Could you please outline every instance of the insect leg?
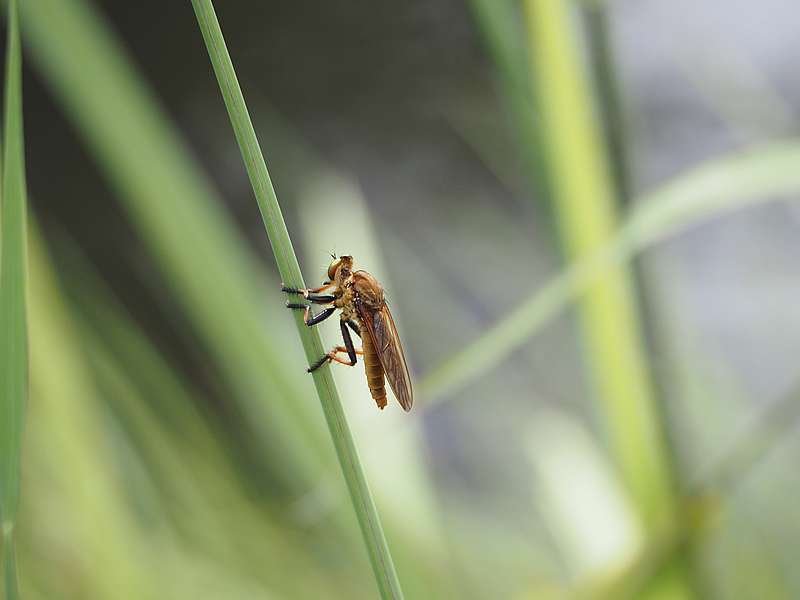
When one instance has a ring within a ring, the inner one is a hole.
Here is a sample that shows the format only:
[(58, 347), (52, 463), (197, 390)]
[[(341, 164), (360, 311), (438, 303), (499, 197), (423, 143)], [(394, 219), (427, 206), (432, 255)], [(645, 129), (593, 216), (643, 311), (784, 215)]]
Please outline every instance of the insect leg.
[(311, 306), (299, 303), (287, 303), (285, 307), (292, 309), (304, 309), (304, 321), (307, 326), (313, 326), (330, 317), (335, 312), (336, 308), (332, 307), (327, 308), (316, 315), (312, 315), (311, 310)]
[[(321, 304), (329, 304), (336, 301), (336, 297), (332, 295), (310, 295), (306, 299), (312, 303)], [(285, 305), (289, 308), (293, 308), (297, 309), (301, 308), (305, 309), (306, 305), (301, 303), (288, 303)]]
[[(349, 366), (354, 366), (357, 362), (357, 353), (355, 349), (348, 329), (345, 321), (340, 321), (340, 326), (345, 346), (337, 346), (332, 350), (323, 356), (308, 368), (308, 372), (312, 372), (328, 361), (333, 360)], [(349, 362), (339, 358), (337, 355), (340, 352), (346, 352), (349, 358)]]
[(349, 361), (338, 357), (336, 350), (332, 350), (331, 352), (323, 356), (313, 364), (307, 368), (307, 372), (311, 373), (320, 367), (327, 362), (331, 361), (335, 361), (339, 363), (343, 364), (347, 366), (352, 366)]
[(361, 337), (361, 333), (359, 325), (354, 321), (354, 320), (350, 319), (347, 321), (347, 325), (352, 329), (354, 333), (360, 337)]
[[(344, 346), (336, 346), (335, 349), (337, 353), (346, 353), (348, 349)], [(354, 352), (358, 355), (363, 355), (364, 353), (363, 349), (355, 349)]]
[[(328, 353), (324, 355), (307, 369), (309, 373), (314, 371), (324, 364), (329, 361), (335, 361), (348, 366), (354, 366), (357, 362), (357, 355), (364, 352), (355, 349), (349, 330), (346, 327), (353, 322), (340, 321), (340, 327), (345, 345), (336, 347)], [(345, 352), (348, 354), (349, 362), (338, 357), (339, 352)], [(316, 317), (322, 316), (325, 312), (335, 310), (331, 307)]]
[(346, 351), (349, 357), (351, 362), (351, 367), (357, 363), (357, 356), (354, 347), (350, 332), (345, 321), (340, 321), (340, 327), (345, 346)]
[[(338, 353), (348, 352), (347, 348), (343, 346), (337, 346), (332, 350), (323, 356), (310, 366), (308, 367), (307, 372), (311, 373), (327, 362), (334, 361), (347, 366), (352, 366), (356, 363), (338, 357)], [(354, 354), (363, 354), (363, 350), (354, 350)]]
[(314, 363), (307, 368), (307, 373), (311, 373), (316, 370), (331, 359), (329, 354), (324, 355)]
[(312, 316), (311, 310), (311, 306), (306, 306), (305, 309), (304, 321), (306, 325), (310, 327), (319, 323), (333, 315), (336, 309), (335, 307), (331, 307), (324, 310), (317, 314)]
[(282, 291), (290, 294), (301, 295), (307, 298), (313, 294), (317, 294), (329, 288), (333, 285), (333, 282), (325, 282), (320, 286), (316, 288), (295, 288), (286, 286), (282, 284)]
[(305, 298), (310, 302), (320, 304), (326, 304), (334, 302), (337, 298), (333, 295), (322, 295), (310, 294)]
[(309, 293), (314, 294), (319, 293), (329, 288), (333, 285), (334, 285), (334, 282), (326, 281), (320, 286), (316, 288), (312, 288), (307, 290)]

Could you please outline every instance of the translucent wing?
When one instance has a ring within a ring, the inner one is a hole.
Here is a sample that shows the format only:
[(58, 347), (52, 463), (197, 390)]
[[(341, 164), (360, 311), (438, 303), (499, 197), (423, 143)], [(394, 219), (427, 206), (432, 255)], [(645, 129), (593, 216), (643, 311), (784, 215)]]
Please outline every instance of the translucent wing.
[(371, 340), (376, 351), (388, 381), (394, 394), (405, 411), (410, 411), (413, 403), (413, 392), (410, 375), (396, 328), (388, 306), (384, 303), (379, 310), (371, 310), (363, 306), (359, 307), (359, 317)]

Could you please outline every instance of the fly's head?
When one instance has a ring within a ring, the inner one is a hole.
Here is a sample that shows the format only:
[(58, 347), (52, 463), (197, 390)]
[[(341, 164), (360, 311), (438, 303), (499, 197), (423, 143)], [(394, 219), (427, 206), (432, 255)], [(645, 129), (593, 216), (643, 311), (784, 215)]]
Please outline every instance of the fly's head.
[(350, 277), (352, 273), (353, 257), (348, 255), (338, 257), (334, 257), (328, 268), (327, 274), (328, 278), (328, 281), (335, 283), (338, 287), (343, 287), (346, 282)]

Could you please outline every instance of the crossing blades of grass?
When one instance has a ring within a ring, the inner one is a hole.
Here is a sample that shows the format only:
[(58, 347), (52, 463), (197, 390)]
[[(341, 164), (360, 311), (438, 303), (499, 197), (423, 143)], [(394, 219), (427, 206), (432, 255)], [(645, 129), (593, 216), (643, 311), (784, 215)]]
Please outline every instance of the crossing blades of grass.
[[(595, 253), (612, 238), (616, 222), (614, 193), (607, 159), (592, 108), (592, 99), (578, 51), (578, 45), (570, 17), (571, 3), (530, 0), (525, 2), (530, 50), (530, 66), (543, 126), (543, 139), (547, 148), (554, 191), (554, 210), (562, 244), (569, 258), (580, 260)], [(644, 515), (658, 514), (661, 504), (669, 501), (671, 483), (652, 388), (644, 358), (645, 354), (637, 317), (631, 278), (624, 267), (618, 265), (607, 270), (589, 285), (579, 304), (581, 331), (585, 352), (614, 455), (624, 480)]]
[[(626, 488), (649, 532), (673, 528), (679, 517), (672, 460), (650, 373), (633, 278), (626, 265), (618, 263), (591, 282), (578, 304), (581, 338), (611, 454)], [(538, 107), (542, 116), (543, 134), (553, 186), (555, 220), (566, 255), (578, 261), (592, 255), (612, 240), (617, 226), (616, 200), (609, 158), (601, 141), (600, 132), (572, 18), (573, 3), (545, 0), (526, 0), (524, 4), (527, 24), (530, 62)], [(669, 591), (680, 597), (692, 596), (688, 579), (682, 569), (677, 568), (658, 583), (658, 593)]]
[(497, 365), (515, 349), (527, 341), (584, 292), (589, 284), (607, 269), (666, 239), (693, 227), (737, 210), (783, 199), (788, 194), (800, 194), (800, 172), (796, 169), (800, 156), (800, 141), (785, 141), (768, 144), (709, 161), (641, 196), (633, 204), (637, 207), (607, 244), (591, 256), (581, 259), (532, 293), (530, 297), (458, 352), (429, 371), (421, 382), (420, 388), (429, 400), (452, 393)]

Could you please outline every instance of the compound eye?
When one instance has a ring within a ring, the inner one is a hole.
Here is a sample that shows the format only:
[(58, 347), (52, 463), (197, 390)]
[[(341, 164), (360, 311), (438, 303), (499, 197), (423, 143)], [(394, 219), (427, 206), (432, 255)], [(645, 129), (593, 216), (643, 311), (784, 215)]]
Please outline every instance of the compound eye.
[(335, 281), (335, 276), (337, 270), (341, 264), (341, 259), (337, 259), (332, 261), (328, 269), (328, 277), (329, 281)]

